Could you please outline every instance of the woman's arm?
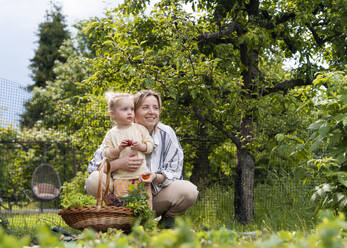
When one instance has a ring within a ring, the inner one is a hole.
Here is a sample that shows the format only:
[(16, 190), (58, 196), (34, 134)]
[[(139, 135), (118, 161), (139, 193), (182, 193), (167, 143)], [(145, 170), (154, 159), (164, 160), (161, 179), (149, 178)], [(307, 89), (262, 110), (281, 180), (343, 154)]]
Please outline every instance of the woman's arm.
[[(110, 165), (111, 165), (110, 171), (113, 172), (119, 169), (122, 169), (130, 171), (135, 171), (142, 165), (143, 161), (143, 159), (137, 157), (137, 153), (130, 153), (130, 154), (125, 156), (121, 158), (110, 161)], [(107, 173), (107, 167), (104, 167), (104, 172)]]
[(104, 157), (103, 154), (104, 148), (103, 150), (104, 144), (103, 142), (99, 147), (94, 154), (92, 159), (88, 164), (88, 172), (91, 173), (98, 169), (98, 168), (102, 161)]
[[(137, 153), (130, 153), (129, 155), (125, 156), (122, 158), (114, 160), (110, 162), (111, 168), (111, 172), (112, 172), (118, 169), (122, 169), (126, 170), (133, 171), (137, 170), (142, 164), (143, 163), (143, 159), (137, 157)], [(99, 166), (104, 158), (103, 154), (104, 152), (104, 142), (103, 142), (94, 154), (93, 159), (89, 162), (88, 167), (88, 172), (91, 173), (96, 170), (97, 170)], [(105, 174), (107, 172), (107, 168), (105, 166), (104, 170)]]
[(151, 158), (152, 167), (152, 171), (157, 173), (157, 177), (154, 181), (158, 184), (162, 184), (159, 186), (165, 186), (176, 180), (182, 179), (183, 162), (184, 158), (183, 150), (181, 146), (173, 129), (170, 127), (161, 123), (158, 124), (157, 130), (153, 138), (158, 146), (152, 154), (152, 160)]

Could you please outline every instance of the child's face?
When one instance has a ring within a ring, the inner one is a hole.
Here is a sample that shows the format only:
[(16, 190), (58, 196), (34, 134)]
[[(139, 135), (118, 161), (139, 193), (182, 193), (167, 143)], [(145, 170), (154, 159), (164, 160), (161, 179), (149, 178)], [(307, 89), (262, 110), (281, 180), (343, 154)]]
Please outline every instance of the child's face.
[(128, 97), (123, 97), (125, 98), (121, 98), (117, 103), (112, 113), (117, 122), (118, 125), (130, 125), (134, 120), (134, 104), (133, 99)]

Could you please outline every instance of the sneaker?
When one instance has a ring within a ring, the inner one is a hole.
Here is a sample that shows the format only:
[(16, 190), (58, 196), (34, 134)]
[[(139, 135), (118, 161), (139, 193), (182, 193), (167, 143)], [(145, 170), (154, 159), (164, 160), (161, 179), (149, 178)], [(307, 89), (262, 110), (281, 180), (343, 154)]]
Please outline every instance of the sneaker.
[(175, 222), (175, 218), (170, 216), (165, 216), (167, 215), (163, 216), (162, 217), (158, 223), (158, 227), (161, 229), (170, 229), (174, 228)]

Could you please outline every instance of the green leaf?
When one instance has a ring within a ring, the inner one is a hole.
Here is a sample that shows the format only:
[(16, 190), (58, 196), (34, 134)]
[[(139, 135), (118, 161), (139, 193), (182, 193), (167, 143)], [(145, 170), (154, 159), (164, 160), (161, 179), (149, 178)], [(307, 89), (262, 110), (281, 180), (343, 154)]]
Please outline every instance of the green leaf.
[(105, 45), (108, 45), (113, 43), (113, 41), (109, 40), (106, 41), (101, 44)]
[(280, 231), (276, 234), (278, 234), (280, 238), (288, 242), (289, 241), (293, 240), (294, 235), (293, 234), (292, 232), (286, 231)]
[(343, 185), (347, 188), (347, 172), (339, 172), (337, 176), (338, 180), (339, 183)]
[(299, 180), (303, 179), (307, 177), (307, 174), (306, 169), (305, 169), (302, 167), (297, 167), (294, 172), (295, 178), (297, 178)]
[(321, 145), (323, 141), (324, 140), (322, 136), (318, 136), (315, 140), (313, 144), (311, 146), (309, 150), (310, 151), (312, 152), (318, 150), (316, 149), (320, 148)]
[(318, 131), (318, 133), (321, 135), (319, 136), (326, 137), (327, 133), (330, 131), (330, 128), (326, 122), (323, 124), (322, 124)]
[(320, 119), (318, 120), (313, 123), (309, 125), (308, 129), (311, 130), (315, 130), (319, 129), (324, 122), (325, 121)]
[(340, 99), (343, 105), (347, 105), (347, 94), (342, 94), (344, 95), (341, 95)]
[(282, 142), (284, 139), (284, 135), (282, 134), (277, 134), (276, 137), (275, 137), (278, 142)]
[(260, 243), (259, 247), (262, 248), (266, 248), (275, 247), (281, 244), (282, 242), (283, 244), (283, 240), (280, 237), (276, 235), (272, 235), (269, 240), (263, 241), (265, 242)]

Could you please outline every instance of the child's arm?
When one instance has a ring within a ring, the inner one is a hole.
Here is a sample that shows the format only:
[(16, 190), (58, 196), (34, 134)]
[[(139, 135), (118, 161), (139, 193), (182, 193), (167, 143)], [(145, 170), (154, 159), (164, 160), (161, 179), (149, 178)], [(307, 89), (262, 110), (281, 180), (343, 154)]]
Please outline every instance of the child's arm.
[(140, 125), (138, 125), (138, 129), (140, 130), (142, 140), (141, 144), (140, 142), (133, 142), (132, 146), (132, 150), (137, 150), (145, 153), (148, 154), (152, 152), (154, 148), (154, 144), (153, 140), (148, 131), (144, 126)]
[(112, 148), (108, 149), (105, 149), (105, 156), (111, 160), (115, 159), (119, 157), (120, 152), (118, 148)]
[(142, 143), (135, 141), (131, 143), (133, 144), (132, 145), (131, 149), (133, 150), (140, 151), (145, 153), (147, 150), (147, 145), (146, 143)]
[(113, 141), (112, 136), (110, 131), (106, 136), (105, 139), (104, 156), (111, 160), (118, 158), (121, 152), (127, 145), (125, 145), (126, 141), (124, 140), (116, 147)]

